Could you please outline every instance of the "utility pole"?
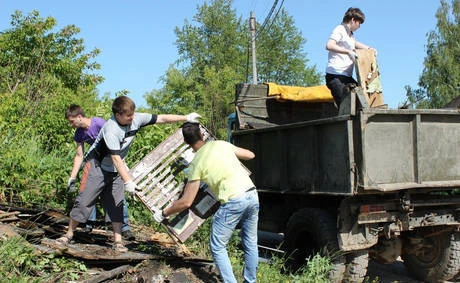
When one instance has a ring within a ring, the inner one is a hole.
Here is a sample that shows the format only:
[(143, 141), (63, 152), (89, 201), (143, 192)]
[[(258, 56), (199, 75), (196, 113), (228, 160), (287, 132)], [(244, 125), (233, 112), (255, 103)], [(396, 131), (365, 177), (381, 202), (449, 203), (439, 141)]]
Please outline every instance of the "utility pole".
[(251, 11), (250, 16), (250, 24), (249, 22), (251, 35), (252, 41), (251, 39), (252, 47), (252, 59), (253, 79), (253, 84), (256, 85), (258, 84), (257, 72), (257, 68), (256, 61), (257, 63), (256, 56), (256, 48), (255, 44), (256, 38), (256, 24), (255, 20), (254, 13), (255, 12)]

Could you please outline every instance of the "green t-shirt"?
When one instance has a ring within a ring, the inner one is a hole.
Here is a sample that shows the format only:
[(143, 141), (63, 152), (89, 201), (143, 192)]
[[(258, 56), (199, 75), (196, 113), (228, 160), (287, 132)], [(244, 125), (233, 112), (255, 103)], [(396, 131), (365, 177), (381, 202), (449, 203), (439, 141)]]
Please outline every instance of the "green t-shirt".
[(199, 149), (189, 167), (188, 178), (190, 181), (199, 180), (206, 183), (221, 202), (225, 203), (231, 198), (240, 194), (250, 188), (255, 187), (248, 174), (247, 170), (241, 166), (239, 159), (235, 156), (235, 146), (225, 141), (209, 141)]

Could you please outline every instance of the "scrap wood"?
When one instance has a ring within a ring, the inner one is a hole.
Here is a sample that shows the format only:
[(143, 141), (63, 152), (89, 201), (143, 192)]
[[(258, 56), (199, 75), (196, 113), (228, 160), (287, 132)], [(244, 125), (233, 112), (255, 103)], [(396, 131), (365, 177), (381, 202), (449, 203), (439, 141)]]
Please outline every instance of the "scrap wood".
[(39, 228), (31, 228), (30, 226), (25, 228), (24, 228), (13, 226), (13, 228), (16, 232), (22, 236), (27, 239), (30, 239), (35, 238), (35, 239), (43, 237), (45, 234), (44, 230)]
[(0, 222), (13, 222), (19, 220), (19, 218), (15, 216), (9, 216), (11, 217), (2, 218), (1, 217)]
[(29, 213), (33, 214), (41, 212), (42, 210), (31, 208), (30, 208), (15, 206), (7, 204), (3, 203), (5, 204), (0, 204), (0, 208), (3, 210), (12, 211), (18, 211), (22, 213)]
[(0, 223), (0, 235), (1, 237), (5, 236), (6, 238), (10, 238), (15, 236), (19, 236), (19, 234), (15, 231), (11, 225), (7, 225), (7, 224)]
[(131, 267), (130, 265), (123, 265), (118, 267), (111, 270), (105, 271), (96, 276), (92, 278), (81, 281), (83, 283), (97, 283), (102, 282), (108, 279), (111, 279), (123, 273), (128, 272)]
[(157, 242), (163, 245), (168, 247), (176, 245), (176, 243), (168, 234), (155, 232), (154, 234), (150, 236), (150, 240), (153, 241)]
[(190, 257), (180, 257), (170, 258), (171, 262), (173, 260), (179, 260), (182, 262), (186, 262), (191, 264), (200, 265), (213, 265), (215, 264), (213, 259), (208, 259), (196, 257), (188, 256)]
[[(0, 223), (0, 239), (5, 239), (3, 238), (9, 239), (13, 237), (21, 237), (20, 233), (15, 229), (17, 228), (11, 225)], [(30, 245), (28, 241), (24, 240), (25, 241), (22, 241), (24, 245)], [(36, 249), (35, 249), (37, 253), (41, 253)]]
[(189, 256), (192, 254), (186, 246), (178, 241), (174, 239), (174, 236), (168, 233), (169, 234), (155, 232), (152, 236), (150, 236), (149, 240), (152, 241), (156, 242), (168, 248), (174, 247), (175, 245), (175, 252), (179, 255), (185, 256)]
[[(18, 211), (8, 212), (0, 211), (0, 221), (3, 221), (3, 219), (8, 217), (9, 219), (10, 217), (11, 216), (15, 216), (21, 213)], [(13, 218), (17, 219), (19, 218), (15, 217)]]
[(164, 257), (147, 254), (137, 252), (129, 251), (125, 253), (121, 253), (113, 250), (110, 246), (104, 246), (89, 244), (70, 244), (64, 245), (60, 243), (55, 240), (44, 238), (41, 242), (42, 245), (48, 246), (56, 251), (60, 253), (69, 255), (80, 259), (87, 260), (97, 260), (100, 262), (101, 260), (109, 262), (114, 261), (123, 261), (127, 262), (134, 261), (141, 261), (147, 259), (160, 259)]
[(166, 231), (168, 236), (173, 240), (176, 245), (176, 253), (185, 256), (189, 256), (192, 254), (186, 246), (174, 235), (170, 231), (168, 226), (162, 223), (162, 224)]

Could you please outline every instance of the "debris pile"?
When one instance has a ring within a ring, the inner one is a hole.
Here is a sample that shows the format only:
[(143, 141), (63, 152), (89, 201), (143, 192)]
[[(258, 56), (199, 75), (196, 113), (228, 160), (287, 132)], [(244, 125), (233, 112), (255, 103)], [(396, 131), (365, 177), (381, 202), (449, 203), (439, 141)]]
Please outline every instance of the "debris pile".
[[(110, 226), (106, 226), (102, 223), (96, 223), (96, 228), (89, 233), (83, 232), (82, 228), (78, 227), (70, 244), (62, 245), (55, 240), (67, 231), (68, 217), (62, 212), (46, 209), (24, 208), (0, 203), (0, 236), (10, 237), (21, 236), (31, 244), (39, 254), (48, 254), (53, 253), (83, 261), (86, 265), (100, 270), (87, 282), (101, 282), (132, 270), (136, 264), (143, 262), (157, 261), (178, 262), (207, 265), (212, 264), (212, 261), (191, 257), (185, 245), (179, 244), (167, 234), (155, 231), (151, 227), (131, 225), (131, 229), (136, 235), (136, 241), (125, 241), (129, 251), (125, 253), (114, 251), (111, 246), (113, 233)], [(111, 269), (105, 271), (107, 267)]]

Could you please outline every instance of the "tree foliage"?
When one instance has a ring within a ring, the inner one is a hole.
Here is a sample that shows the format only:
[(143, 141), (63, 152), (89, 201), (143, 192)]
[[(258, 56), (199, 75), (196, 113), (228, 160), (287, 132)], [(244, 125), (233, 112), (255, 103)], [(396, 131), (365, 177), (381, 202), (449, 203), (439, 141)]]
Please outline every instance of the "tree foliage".
[[(33, 125), (34, 134), (48, 133), (41, 139), (46, 151), (50, 151), (54, 145), (64, 142), (69, 137), (64, 135), (68, 130), (67, 122), (63, 118), (65, 108), (71, 103), (81, 103), (89, 112), (92, 108), (92, 102), (97, 101), (96, 84), (102, 81), (101, 77), (90, 72), (100, 69), (98, 64), (90, 61), (100, 52), (96, 49), (89, 53), (84, 53), (83, 39), (75, 38), (80, 30), (71, 24), (56, 32), (52, 31), (57, 23), (53, 17), (41, 18), (38, 12), (34, 11), (25, 16), (17, 10), (12, 16), (12, 28), (3, 32), (0, 37), (0, 75), (2, 79), (0, 83), (0, 92), (2, 99), (9, 104), (5, 107), (0, 107), (0, 114), (5, 125), (12, 130), (20, 132), (20, 129)], [(31, 123), (39, 119), (40, 123)]]
[(240, 19), (237, 19), (235, 11), (231, 9), (231, 1), (225, 0), (216, 0), (209, 4), (205, 3), (197, 9), (197, 13), (193, 18), (194, 24), (186, 20), (183, 27), (176, 27), (175, 31), (177, 38), (176, 42), (179, 58), (168, 70), (163, 78), (165, 85), (163, 89), (153, 92), (145, 98), (154, 111), (184, 113), (191, 111), (199, 112), (205, 119), (212, 132), (217, 132), (225, 123), (225, 117), (232, 111), (231, 102), (234, 96), (235, 83), (243, 81), (245, 66), (245, 46), (247, 38)]
[(64, 164), (71, 164), (74, 145), (72, 137), (73, 132), (64, 117), (65, 110), (70, 103), (77, 103), (83, 106), (87, 113), (95, 113), (101, 103), (97, 96), (96, 86), (103, 78), (93, 73), (99, 69), (99, 65), (91, 60), (100, 52), (96, 49), (86, 54), (83, 39), (76, 38), (79, 31), (77, 27), (70, 25), (56, 31), (56, 21), (53, 17), (42, 18), (37, 10), (25, 15), (17, 10), (11, 17), (11, 28), (0, 33), (0, 97), (2, 101), (0, 108), (0, 137), (2, 144), (0, 151), (2, 158), (0, 165), (0, 186), (20, 189), (21, 195), (45, 193), (41, 195), (46, 198), (50, 197), (49, 190), (62, 186), (67, 175)]
[(427, 34), (427, 54), (424, 60), (424, 68), (418, 82), (420, 89), (413, 90), (409, 87), (406, 88), (409, 101), (413, 101), (418, 108), (440, 108), (459, 95), (460, 91), (460, 71), (459, 67), (460, 59), (460, 0), (451, 0), (451, 5), (445, 0), (440, 0), (441, 5), (435, 15), (437, 19), (437, 28)]
[[(70, 104), (75, 103), (82, 106), (87, 116), (98, 116), (106, 119), (110, 118), (112, 101), (107, 94), (99, 98), (96, 87), (104, 79), (96, 73), (100, 66), (94, 59), (99, 53), (98, 48), (86, 53), (83, 39), (78, 38), (79, 29), (73, 25), (57, 30), (56, 21), (53, 17), (41, 18), (37, 10), (25, 15), (18, 11), (12, 15), (11, 28), (0, 33), (0, 97), (3, 101), (0, 105), (0, 133), (2, 162), (0, 162), (0, 196), (6, 190), (20, 196), (20, 199), (61, 207), (70, 200), (65, 185), (69, 175), (75, 151), (75, 145), (73, 141), (74, 129), (70, 127), (64, 116), (65, 111)], [(134, 164), (149, 152), (172, 131), (172, 126), (139, 132), (140, 142), (133, 144), (129, 165)], [(126, 94), (123, 90), (117, 94)]]
[(275, 82), (280, 84), (298, 86), (308, 86), (319, 85), (321, 81), (321, 74), (316, 71), (316, 66), (310, 67), (307, 65), (309, 61), (303, 51), (303, 47), (306, 42), (301, 33), (295, 26), (293, 18), (282, 8), (273, 21), (268, 30), (264, 29), (257, 38), (257, 60), (258, 58), (257, 67), (260, 81), (265, 82)]
[[(235, 10), (231, 8), (232, 0), (214, 0), (197, 7), (197, 13), (193, 18), (193, 23), (186, 20), (183, 26), (175, 29), (176, 37), (176, 44), (179, 56), (178, 60), (172, 64), (163, 77), (164, 88), (153, 91), (145, 96), (147, 103), (155, 112), (178, 113), (185, 113), (192, 110), (200, 113), (209, 129), (220, 137), (225, 136), (227, 116), (234, 111), (235, 84), (246, 82), (249, 65), (248, 55), (250, 44), (249, 21), (237, 17)], [(307, 67), (308, 60), (303, 52), (302, 46), (305, 42), (300, 33), (295, 27), (292, 19), (283, 8), (280, 14), (258, 38), (257, 52), (259, 76), (263, 82), (272, 81), (282, 84), (303, 85), (309, 85), (320, 84), (320, 75), (315, 71), (315, 67)]]

